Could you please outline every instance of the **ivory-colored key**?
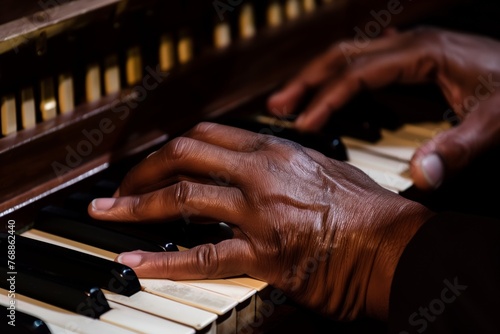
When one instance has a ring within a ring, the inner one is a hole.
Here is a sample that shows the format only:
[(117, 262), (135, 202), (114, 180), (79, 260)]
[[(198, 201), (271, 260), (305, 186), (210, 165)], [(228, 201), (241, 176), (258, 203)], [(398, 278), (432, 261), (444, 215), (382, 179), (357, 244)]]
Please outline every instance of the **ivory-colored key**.
[(240, 37), (243, 39), (252, 38), (256, 33), (255, 22), (254, 11), (253, 6), (249, 3), (245, 3), (242, 8), (239, 19), (239, 23)]
[(27, 129), (36, 126), (36, 111), (34, 95), (33, 88), (29, 87), (25, 88), (21, 91), (21, 118), (23, 129)]
[(388, 172), (381, 171), (370, 167), (352, 162), (347, 162), (358, 168), (364, 172), (377, 183), (383, 187), (384, 187), (395, 192), (402, 192), (410, 188), (413, 184), (412, 180), (408, 178), (395, 174)]
[(372, 154), (364, 150), (353, 147), (354, 148), (348, 148), (348, 153), (349, 161), (354, 163), (363, 165), (378, 170), (400, 175), (409, 171), (409, 163)]
[(178, 42), (177, 48), (178, 58), (180, 64), (185, 64), (191, 61), (193, 57), (193, 42), (190, 36), (184, 35), (185, 36), (181, 36)]
[(209, 291), (182, 283), (164, 279), (140, 279), (140, 282), (145, 291), (165, 297), (185, 304), (203, 309), (207, 311), (215, 313), (219, 315), (223, 315), (231, 311), (237, 304), (236, 300), (223, 295), (219, 295)]
[(13, 133), (17, 131), (17, 125), (16, 106), (15, 95), (9, 95), (2, 98), (1, 103), (1, 114), (2, 134), (6, 136)]
[(224, 279), (217, 279), (213, 280), (207, 279), (205, 280), (192, 280), (182, 281), (183, 283), (211, 291), (216, 292), (234, 299), (238, 301), (236, 311), (238, 329), (252, 322), (255, 316), (255, 296), (258, 290)]
[[(193, 307), (195, 307), (224, 317), (224, 322), (223, 326), (227, 326), (236, 328), (236, 310), (237, 300), (226, 296), (203, 289), (178, 282), (164, 279), (139, 279), (144, 291)], [(34, 229), (23, 232), (23, 236), (75, 250), (110, 260), (114, 260), (117, 254), (86, 245), (75, 241), (60, 237), (41, 231)]]
[(99, 64), (92, 64), (87, 67), (87, 70), (85, 80), (86, 101), (90, 103), (96, 101), (100, 99), (102, 95), (101, 80), (101, 72)]
[(267, 12), (267, 21), (269, 26), (274, 27), (281, 25), (283, 22), (283, 11), (282, 7), (278, 1), (272, 1), (269, 5)]
[(129, 297), (111, 292), (103, 289), (105, 296), (108, 301), (112, 301), (126, 306), (152, 314), (159, 317), (177, 322), (184, 325), (189, 326), (197, 330), (202, 330), (202, 328), (206, 334), (208, 328), (214, 327), (217, 315), (197, 308), (191, 307), (175, 301), (142, 291), (140, 291)]
[(49, 77), (42, 80), (40, 84), (40, 90), (41, 96), (40, 107), (42, 118), (45, 121), (55, 118), (57, 114), (57, 103), (55, 98), (54, 89), (54, 84), (53, 79)]
[(164, 34), (160, 37), (159, 58), (159, 62), (161, 71), (166, 72), (170, 71), (175, 65), (176, 60), (175, 53), (175, 48), (173, 38), (170, 34)]
[(74, 96), (74, 91), (73, 80), (72, 76), (68, 73), (63, 74), (59, 75), (58, 82), (58, 88), (59, 108), (62, 115), (68, 112), (73, 111), (75, 107)]
[(166, 333), (179, 334), (195, 334), (195, 329), (169, 321), (144, 312), (132, 309), (112, 301), (108, 301), (111, 309), (100, 316), (100, 320), (113, 324), (118, 327), (120, 327), (140, 333), (155, 334), (162, 334)]
[(128, 86), (132, 86), (140, 82), (141, 82), (143, 76), (142, 69), (142, 59), (140, 47), (136, 46), (131, 48), (127, 51), (126, 64), (126, 78)]
[(301, 12), (301, 7), (300, 0), (287, 0), (286, 4), (285, 9), (286, 16), (288, 20), (292, 20), (295, 19), (300, 16)]
[(224, 48), (230, 45), (231, 41), (231, 28), (229, 24), (225, 22), (222, 22), (217, 24), (214, 29), (214, 44), (215, 48), (220, 49)]
[(375, 143), (367, 142), (358, 139), (347, 137), (343, 137), (342, 140), (348, 147), (356, 147), (372, 153), (406, 162), (410, 161), (418, 145), (417, 143), (399, 138), (385, 132), (382, 139)]
[(108, 95), (114, 94), (119, 92), (121, 88), (121, 80), (119, 64), (118, 57), (117, 55), (111, 55), (106, 57), (105, 61), (104, 78), (104, 84), (105, 94)]
[[(73, 313), (52, 305), (16, 293), (16, 308), (21, 311), (30, 314), (35, 315), (47, 322), (68, 330), (69, 333), (88, 334), (104, 333), (109, 334), (132, 334), (137, 332), (125, 329), (100, 320)], [(8, 291), (0, 288), (0, 304), (5, 306), (9, 305)]]
[(316, 10), (316, 0), (303, 0), (303, 6), (304, 10), (306, 13), (310, 13)]

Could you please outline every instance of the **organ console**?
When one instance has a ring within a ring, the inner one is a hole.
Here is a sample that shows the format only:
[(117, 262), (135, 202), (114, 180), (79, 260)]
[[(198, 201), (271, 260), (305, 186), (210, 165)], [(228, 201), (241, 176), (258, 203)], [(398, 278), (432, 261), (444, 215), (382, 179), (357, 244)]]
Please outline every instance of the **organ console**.
[[(0, 101), (1, 105), (0, 164), (0, 210), (3, 271), (17, 281), (1, 281), (2, 294), (0, 300), (7, 313), (1, 324), (14, 334), (14, 327), (6, 324), (9, 314), (17, 314), (17, 329), (24, 325), (30, 333), (253, 333), (296, 331), (320, 332), (317, 326), (326, 322), (295, 306), (264, 282), (247, 277), (199, 281), (146, 280), (134, 277), (134, 272), (113, 263), (116, 254), (127, 249), (154, 249), (160, 251), (181, 251), (202, 242), (215, 242), (232, 236), (224, 224), (193, 226), (182, 221), (148, 227), (95, 222), (86, 215), (86, 207), (94, 197), (111, 195), (126, 171), (157, 147), (203, 120), (216, 121), (289, 138), (359, 167), (386, 188), (442, 209), (466, 203), (471, 212), (493, 213), (492, 199), (483, 199), (472, 205), (469, 199), (450, 197), (454, 189), (424, 198), (412, 188), (407, 166), (414, 148), (451, 124), (447, 122), (421, 123), (415, 115), (423, 109), (439, 109), (437, 122), (448, 107), (432, 87), (390, 88), (383, 92), (365, 94), (341, 111), (320, 134), (306, 136), (295, 133), (288, 120), (272, 119), (265, 110), (265, 98), (332, 42), (344, 38), (368, 39), (378, 36), (387, 25), (405, 28), (422, 23), (440, 23), (454, 28), (463, 23), (460, 14), (471, 9), (468, 1), (413, 2), (409, 1), (319, 0), (214, 1), (94, 0), (43, 0), (36, 2), (3, 0), (0, 16)], [(350, 325), (327, 322), (340, 333), (384, 332), (383, 324), (361, 321)], [(90, 310), (105, 306), (105, 311), (94, 317), (87, 316)], [(75, 305), (70, 296), (84, 293), (86, 298)], [(138, 288), (130, 292), (134, 281)], [(406, 118), (396, 112), (403, 110)]]

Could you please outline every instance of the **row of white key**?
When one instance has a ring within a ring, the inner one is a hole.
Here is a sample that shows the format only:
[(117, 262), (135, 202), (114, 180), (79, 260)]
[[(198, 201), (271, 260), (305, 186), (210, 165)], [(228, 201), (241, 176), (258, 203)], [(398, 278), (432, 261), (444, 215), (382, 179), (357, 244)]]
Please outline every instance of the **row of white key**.
[[(210, 333), (234, 333), (253, 321), (257, 304), (257, 293), (268, 285), (264, 282), (245, 277), (225, 280), (203, 280), (178, 282), (162, 279), (139, 279), (144, 290), (131, 297), (124, 297), (104, 291), (105, 295), (109, 300), (156, 315), (199, 330), (205, 327), (204, 332), (208, 328)], [(31, 230), (24, 233), (23, 236), (54, 244), (110, 260), (114, 259), (117, 254), (109, 252), (87, 245), (36, 230)], [(159, 303), (158, 298), (164, 300)], [(152, 304), (152, 300), (158, 300)], [(244, 308), (239, 308), (242, 304)]]
[(355, 138), (347, 137), (342, 138), (343, 143), (346, 145), (349, 163), (361, 169), (380, 185), (392, 191), (399, 193), (403, 192), (411, 187), (413, 183), (409, 174), (410, 164), (411, 159), (417, 148), (425, 142), (432, 139), (436, 134), (447, 129), (451, 126), (448, 122), (433, 123), (407, 124), (394, 131), (386, 130), (382, 130), (382, 138), (375, 143), (367, 142)]

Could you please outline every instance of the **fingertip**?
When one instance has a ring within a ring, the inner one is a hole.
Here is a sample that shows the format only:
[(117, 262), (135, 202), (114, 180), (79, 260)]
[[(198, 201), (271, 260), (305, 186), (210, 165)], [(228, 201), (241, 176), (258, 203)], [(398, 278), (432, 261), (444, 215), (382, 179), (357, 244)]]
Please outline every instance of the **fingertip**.
[(305, 93), (305, 86), (301, 84), (297, 83), (293, 83), (270, 96), (267, 103), (267, 107), (272, 114), (279, 116), (285, 115), (293, 113), (294, 110), (297, 103)]
[(443, 182), (444, 176), (444, 166), (442, 160), (437, 153), (430, 153), (422, 157), (421, 157), (412, 170), (412, 174), (414, 181), (415, 185), (419, 188), (425, 190), (431, 190), (439, 188)]
[(287, 100), (285, 98), (286, 96), (283, 91), (276, 93), (269, 97), (267, 104), (267, 105), (269, 112), (275, 115), (280, 116), (284, 114), (284, 105), (283, 101)]
[(140, 266), (142, 262), (143, 258), (143, 257), (140, 253), (136, 252), (129, 252), (127, 253), (122, 253), (117, 257), (115, 261), (124, 265), (128, 266), (132, 268)]

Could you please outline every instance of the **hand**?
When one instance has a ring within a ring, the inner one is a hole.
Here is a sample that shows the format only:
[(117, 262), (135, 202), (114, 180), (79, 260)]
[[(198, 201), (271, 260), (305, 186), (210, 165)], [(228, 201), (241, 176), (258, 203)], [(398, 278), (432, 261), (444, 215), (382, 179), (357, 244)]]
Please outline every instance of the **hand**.
[(352, 319), (363, 313), (380, 318), (387, 317), (390, 286), (395, 267), (404, 248), (416, 231), (432, 214), (424, 207), (380, 187), (361, 171), (343, 162), (330, 159), (315, 151), (286, 140), (217, 124), (202, 123), (183, 136), (169, 142), (130, 171), (119, 188), (115, 198), (95, 200), (89, 207), (89, 214), (97, 219), (135, 222), (140, 221), (162, 221), (181, 218), (228, 222), (234, 233), (234, 238), (217, 243), (198, 246), (186, 251), (171, 253), (157, 253), (135, 252), (121, 254), (116, 260), (132, 267), (142, 277), (178, 279), (221, 278), (245, 274), (265, 281), (305, 306), (337, 319)]
[[(468, 165), (477, 157), (500, 143), (500, 88), (500, 63), (498, 56), (500, 52), (500, 43), (487, 38), (428, 28), (421, 28), (402, 33), (391, 33), (370, 42), (367, 47), (352, 55), (352, 61), (349, 65), (344, 52), (358, 50), (354, 42), (343, 42), (335, 44), (331, 49), (313, 62), (268, 101), (269, 109), (276, 114), (294, 112), (299, 102), (309, 89), (321, 88), (318, 93), (296, 121), (296, 127), (304, 131), (314, 131), (322, 127), (330, 114), (337, 110), (362, 89), (371, 89), (380, 88), (393, 83), (416, 83), (433, 82), (438, 85), (452, 108), (461, 121), (460, 125), (441, 133), (417, 150), (411, 161), (411, 171), (415, 186), (427, 190), (436, 188), (447, 178), (451, 177)], [(449, 113), (443, 109), (443, 119), (450, 119)]]

